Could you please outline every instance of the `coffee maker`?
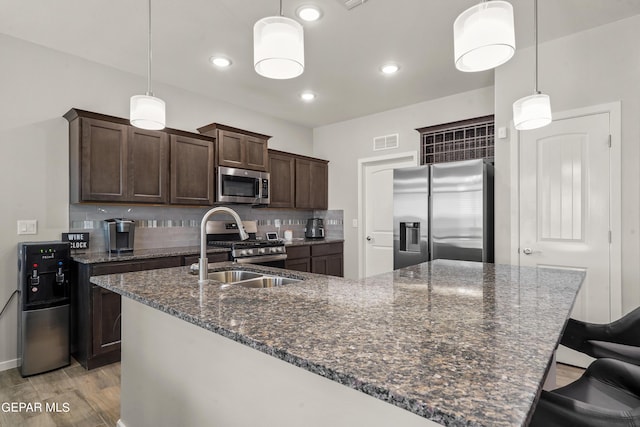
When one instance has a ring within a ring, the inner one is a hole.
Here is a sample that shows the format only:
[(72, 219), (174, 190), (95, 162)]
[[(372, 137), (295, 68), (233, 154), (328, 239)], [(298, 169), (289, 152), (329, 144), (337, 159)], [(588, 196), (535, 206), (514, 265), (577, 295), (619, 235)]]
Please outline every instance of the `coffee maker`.
[(321, 239), (325, 237), (325, 233), (324, 229), (323, 220), (322, 218), (309, 218), (306, 225), (305, 232), (305, 238)]
[(135, 226), (135, 221), (122, 218), (105, 219), (105, 236), (107, 252), (116, 253), (130, 252), (134, 250)]

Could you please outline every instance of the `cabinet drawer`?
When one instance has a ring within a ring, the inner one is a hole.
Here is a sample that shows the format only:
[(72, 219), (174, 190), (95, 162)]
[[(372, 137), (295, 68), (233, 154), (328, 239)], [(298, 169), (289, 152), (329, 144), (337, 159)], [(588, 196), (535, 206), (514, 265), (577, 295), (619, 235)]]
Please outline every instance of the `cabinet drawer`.
[(91, 275), (98, 275), (115, 274), (138, 271), (175, 267), (181, 266), (182, 262), (181, 257), (177, 257), (154, 258), (155, 259), (133, 261), (106, 263), (93, 265)]
[(333, 254), (341, 254), (343, 251), (343, 242), (335, 242), (337, 243), (317, 244), (311, 245), (311, 254), (313, 257), (317, 256), (321, 256)]
[(306, 245), (302, 246), (292, 246), (286, 247), (287, 259), (295, 259), (306, 258), (310, 257), (310, 246)]

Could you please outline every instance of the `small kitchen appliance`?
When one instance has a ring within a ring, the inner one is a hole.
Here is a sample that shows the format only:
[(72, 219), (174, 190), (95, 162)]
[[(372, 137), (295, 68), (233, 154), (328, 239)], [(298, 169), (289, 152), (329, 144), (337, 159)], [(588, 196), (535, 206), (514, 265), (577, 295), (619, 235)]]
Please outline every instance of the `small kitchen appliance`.
[(130, 252), (134, 250), (135, 226), (135, 222), (136, 221), (122, 218), (114, 218), (105, 220), (105, 237), (107, 249), (107, 252), (116, 253)]
[(306, 225), (305, 232), (305, 237), (313, 239), (324, 239), (325, 235), (324, 227), (322, 218), (309, 218)]
[(20, 374), (24, 377), (49, 371), (70, 365), (70, 242), (26, 242), (18, 244), (18, 356)]

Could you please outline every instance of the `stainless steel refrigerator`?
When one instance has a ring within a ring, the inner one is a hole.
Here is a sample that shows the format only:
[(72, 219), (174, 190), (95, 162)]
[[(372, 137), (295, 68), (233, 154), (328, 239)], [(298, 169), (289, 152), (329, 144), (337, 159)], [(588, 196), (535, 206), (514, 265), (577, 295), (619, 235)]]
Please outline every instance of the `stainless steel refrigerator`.
[(487, 161), (480, 159), (430, 165), (418, 167), (395, 169), (393, 182), (394, 198), (394, 269), (405, 267), (436, 259), (443, 259), (494, 262), (494, 217), (493, 213), (494, 197), (494, 167)]

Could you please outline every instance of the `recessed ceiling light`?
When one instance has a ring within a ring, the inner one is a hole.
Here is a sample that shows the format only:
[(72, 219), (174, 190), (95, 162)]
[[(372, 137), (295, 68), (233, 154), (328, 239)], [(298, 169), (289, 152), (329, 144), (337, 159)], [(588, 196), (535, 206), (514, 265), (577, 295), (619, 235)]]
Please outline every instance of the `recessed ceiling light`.
[(305, 101), (311, 101), (315, 99), (316, 98), (316, 94), (312, 92), (308, 91), (306, 91), (300, 94), (300, 98)]
[(225, 68), (230, 66), (232, 61), (225, 57), (221, 57), (215, 56), (210, 58), (211, 63), (216, 66), (221, 68)]
[(380, 69), (384, 74), (392, 74), (396, 73), (399, 69), (399, 66), (396, 64), (389, 63), (382, 66)]
[(298, 8), (296, 12), (297, 16), (301, 19), (305, 21), (310, 22), (318, 20), (322, 16), (322, 12), (317, 6), (311, 5), (303, 5)]

